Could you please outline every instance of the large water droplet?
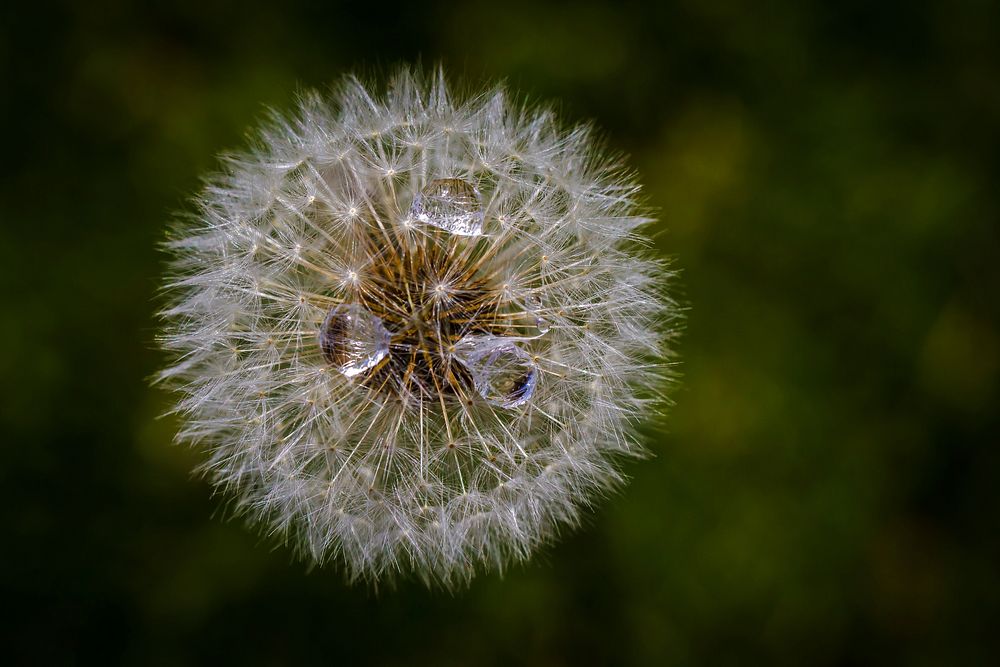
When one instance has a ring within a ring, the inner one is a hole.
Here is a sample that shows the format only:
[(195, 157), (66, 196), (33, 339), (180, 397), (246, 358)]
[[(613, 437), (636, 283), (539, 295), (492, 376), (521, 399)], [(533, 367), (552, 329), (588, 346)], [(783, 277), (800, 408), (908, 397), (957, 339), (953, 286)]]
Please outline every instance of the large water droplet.
[(327, 315), (320, 331), (319, 340), (321, 349), (325, 359), (345, 376), (350, 378), (373, 368), (388, 355), (390, 336), (381, 319), (358, 304), (340, 304), (331, 309)]
[(478, 236), (483, 234), (484, 218), (481, 195), (473, 185), (464, 180), (455, 178), (431, 180), (415, 197), (412, 204), (410, 214), (416, 221), (438, 227), (459, 236)]
[(513, 408), (523, 404), (531, 399), (537, 384), (538, 370), (530, 355), (513, 342), (502, 337), (470, 335), (462, 339), (456, 346), (456, 355), (472, 374), (476, 389), (482, 397), (492, 404), (504, 408)]

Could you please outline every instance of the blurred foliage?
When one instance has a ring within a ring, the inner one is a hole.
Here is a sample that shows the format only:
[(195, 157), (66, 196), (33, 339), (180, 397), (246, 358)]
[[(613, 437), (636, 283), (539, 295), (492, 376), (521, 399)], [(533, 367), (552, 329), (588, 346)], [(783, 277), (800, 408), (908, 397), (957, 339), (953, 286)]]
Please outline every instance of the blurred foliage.
[[(991, 2), (732, 3), (719, 0), (652, 3), (412, 3), (399, 8), (373, 3), (190, 2), (25, 4), (0, 10), (3, 143), (0, 273), (5, 295), (0, 341), (2, 447), (4, 651), (14, 662), (178, 664), (201, 662), (288, 664), (368, 662), (392, 664), (988, 664), (1000, 615), (1000, 451), (998, 447), (1000, 232), (1000, 10)], [(656, 248), (676, 259), (690, 316), (682, 347), (684, 380), (665, 430), (646, 429), (656, 459), (630, 465), (631, 487), (599, 508), (586, 525), (526, 565), (451, 595), (404, 583), (396, 591), (346, 587), (336, 569), (311, 570), (280, 547), (224, 518), (206, 483), (190, 476), (198, 454), (170, 444), (175, 424), (161, 415), (171, 399), (146, 383), (162, 362), (153, 342), (162, 230), (224, 148), (239, 147), (266, 104), (286, 109), (302, 87), (323, 87), (343, 74), (420, 60), (475, 80), (502, 78), (537, 100), (555, 100), (567, 120), (593, 119), (639, 170), (660, 216)]]

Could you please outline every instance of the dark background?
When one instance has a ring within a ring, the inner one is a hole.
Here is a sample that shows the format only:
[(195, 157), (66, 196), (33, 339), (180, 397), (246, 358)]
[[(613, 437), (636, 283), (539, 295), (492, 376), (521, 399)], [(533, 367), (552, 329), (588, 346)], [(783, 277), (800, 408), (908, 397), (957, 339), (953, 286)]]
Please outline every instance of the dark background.
[[(0, 231), (2, 430), (0, 545), (3, 661), (40, 663), (225, 664), (837, 664), (977, 665), (989, 663), (1000, 617), (998, 240), (1000, 141), (1000, 10), (991, 2), (667, 2), (655, 8), (639, 3), (421, 2), (399, 9), (373, 2), (302, 4), (277, 0), (257, 9), (241, 2), (24, 4), (0, 10), (2, 225)], [(484, 576), (454, 595), (406, 582), (393, 591), (346, 586), (335, 567), (315, 571), (222, 513), (220, 499), (190, 473), (199, 456), (171, 443), (175, 422), (158, 418), (172, 399), (146, 381), (165, 361), (154, 346), (156, 293), (163, 260), (155, 245), (221, 150), (240, 147), (267, 105), (288, 110), (302, 87), (325, 87), (347, 71), (371, 71), (419, 59), (476, 82), (502, 78), (539, 101), (558, 100), (564, 119), (595, 121), (641, 172), (651, 203), (660, 210), (657, 251), (676, 258), (690, 312), (682, 348), (684, 381), (666, 431), (645, 433), (657, 458), (627, 466), (633, 483), (592, 515), (587, 525), (504, 577)]]

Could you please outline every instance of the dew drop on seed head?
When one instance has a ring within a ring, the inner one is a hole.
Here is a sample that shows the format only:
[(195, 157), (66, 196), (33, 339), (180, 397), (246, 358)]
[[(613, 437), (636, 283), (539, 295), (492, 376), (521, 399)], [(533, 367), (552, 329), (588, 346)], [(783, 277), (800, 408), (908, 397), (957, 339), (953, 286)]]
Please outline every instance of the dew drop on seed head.
[(542, 308), (541, 301), (536, 297), (529, 297), (527, 304), (528, 313), (534, 320), (535, 327), (539, 335), (543, 335), (549, 332), (551, 328), (550, 322), (541, 315)]
[(414, 198), (410, 212), (412, 218), (422, 223), (431, 225), (461, 236), (478, 236), (483, 234), (484, 218), (481, 195), (478, 190), (467, 181), (455, 178), (431, 180)]
[(331, 309), (327, 315), (320, 331), (319, 340), (320, 346), (325, 359), (345, 376), (350, 378), (373, 368), (388, 355), (390, 336), (381, 319), (358, 304), (341, 304)]
[(523, 404), (531, 399), (537, 384), (538, 370), (530, 355), (513, 342), (500, 337), (470, 335), (462, 339), (456, 346), (456, 356), (472, 374), (476, 389), (482, 397), (492, 404), (504, 408), (513, 408)]

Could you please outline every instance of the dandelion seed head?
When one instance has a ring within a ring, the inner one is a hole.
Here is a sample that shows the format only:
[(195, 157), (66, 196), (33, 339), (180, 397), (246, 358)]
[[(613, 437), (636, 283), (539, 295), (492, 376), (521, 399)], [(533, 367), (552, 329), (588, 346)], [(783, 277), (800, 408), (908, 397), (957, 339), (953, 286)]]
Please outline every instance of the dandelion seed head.
[(350, 77), (329, 98), (308, 93), (291, 116), (274, 115), (249, 152), (226, 158), (224, 171), (206, 185), (192, 214), (178, 223), (167, 245), (173, 257), (162, 341), (173, 357), (160, 377), (178, 390), (179, 439), (205, 448), (204, 472), (251, 521), (286, 539), (315, 562), (338, 561), (350, 577), (382, 582), (404, 573), (447, 586), (467, 582), (475, 572), (526, 558), (621, 480), (619, 461), (642, 453), (633, 428), (661, 406), (676, 311), (663, 289), (670, 272), (648, 254), (639, 229), (649, 221), (638, 202), (639, 186), (615, 157), (605, 155), (587, 127), (565, 128), (550, 113), (512, 101), (502, 87), (464, 98), (454, 97), (442, 75), (400, 70), (381, 94)]

